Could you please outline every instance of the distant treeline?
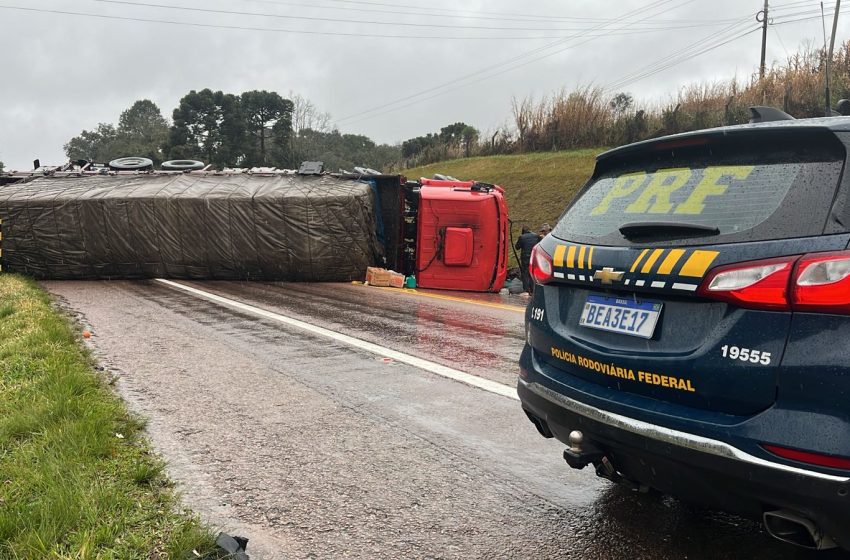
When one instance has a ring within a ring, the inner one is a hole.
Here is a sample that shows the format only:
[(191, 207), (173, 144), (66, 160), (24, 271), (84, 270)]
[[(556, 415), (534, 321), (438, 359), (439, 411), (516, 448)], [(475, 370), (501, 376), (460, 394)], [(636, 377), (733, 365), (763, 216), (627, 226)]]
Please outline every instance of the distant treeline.
[(329, 115), (318, 111), (312, 103), (297, 94), (285, 98), (273, 91), (249, 91), (238, 95), (205, 89), (190, 91), (173, 111), (171, 125), (163, 116), (159, 108), (150, 100), (139, 100), (121, 114), (117, 125), (101, 123), (93, 131), (85, 130), (64, 145), (68, 159), (107, 162), (123, 156), (149, 157), (157, 164), (170, 159), (193, 159), (213, 164), (219, 169), (227, 167), (263, 167), (296, 168), (304, 160), (322, 160), (328, 170), (349, 169), (362, 165), (381, 168), (390, 166), (401, 159), (401, 152), (398, 146), (378, 145), (366, 136), (342, 133), (331, 129)]

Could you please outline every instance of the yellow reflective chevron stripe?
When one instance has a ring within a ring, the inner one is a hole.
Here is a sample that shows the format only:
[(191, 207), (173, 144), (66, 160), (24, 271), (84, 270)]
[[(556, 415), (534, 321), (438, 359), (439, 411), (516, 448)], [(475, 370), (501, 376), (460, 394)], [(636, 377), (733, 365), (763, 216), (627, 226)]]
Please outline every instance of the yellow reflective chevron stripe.
[(587, 268), (591, 270), (592, 270), (592, 263), (594, 248), (590, 246), (588, 257), (588, 264)]
[(564, 267), (564, 258), (566, 250), (566, 246), (560, 244), (555, 250), (553, 258), (553, 265), (557, 267)]
[(680, 276), (697, 277), (702, 277), (719, 254), (717, 251), (711, 251), (695, 250), (685, 262), (679, 274)]
[(670, 274), (677, 263), (685, 252), (685, 250), (679, 249), (672, 249), (662, 262), (657, 271), (658, 274), (665, 275)]
[(635, 272), (640, 263), (646, 254), (648, 253), (649, 249), (644, 249), (639, 255), (634, 262), (630, 270), (630, 272)]
[(579, 270), (584, 268), (584, 263), (586, 251), (587, 248), (585, 246), (581, 246), (579, 250), (578, 262), (578, 266)]
[(575, 264), (575, 260), (576, 246), (569, 246), (567, 254), (567, 268), (573, 268)]
[(641, 273), (647, 273), (651, 272), (652, 268), (659, 257), (663, 254), (664, 250), (662, 249), (655, 249), (652, 253), (648, 258), (641, 269)]

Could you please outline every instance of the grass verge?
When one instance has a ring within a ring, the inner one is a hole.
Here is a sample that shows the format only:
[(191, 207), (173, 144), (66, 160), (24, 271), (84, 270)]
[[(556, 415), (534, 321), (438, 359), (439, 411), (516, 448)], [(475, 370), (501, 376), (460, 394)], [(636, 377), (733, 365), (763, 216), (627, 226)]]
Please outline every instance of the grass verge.
[(597, 154), (603, 152), (604, 148), (571, 151), (547, 152), (470, 158), (447, 161), (402, 171), (411, 181), (423, 177), (432, 177), (434, 173), (443, 173), (465, 180), (475, 180), (502, 185), (505, 189), (510, 218), (514, 224), (512, 230), (515, 240), (518, 236), (522, 225), (527, 225), (535, 231), (544, 221), (553, 226), (567, 205), (591, 175)]
[(194, 549), (204, 553), (211, 549), (212, 536), (190, 512), (179, 511), (177, 497), (163, 473), (163, 462), (153, 454), (143, 434), (143, 422), (129, 415), (122, 403), (93, 369), (93, 364), (67, 320), (51, 306), (47, 294), (30, 281), (16, 275), (0, 274), (0, 559), (83, 558), (150, 559), (183, 558)]

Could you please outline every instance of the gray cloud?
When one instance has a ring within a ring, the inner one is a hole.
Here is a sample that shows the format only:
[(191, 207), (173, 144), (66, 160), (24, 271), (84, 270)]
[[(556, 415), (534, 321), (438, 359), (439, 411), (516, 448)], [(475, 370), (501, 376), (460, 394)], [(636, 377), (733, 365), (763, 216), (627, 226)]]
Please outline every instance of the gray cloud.
[[(337, 120), (447, 82), (462, 84), (465, 77), (555, 41), (551, 39), (522, 40), (510, 36), (568, 36), (576, 32), (557, 30), (589, 25), (583, 20), (500, 21), (500, 13), (610, 19), (657, 2), (610, 2), (537, 0), (531, 8), (506, 0), (415, 5), (409, 0), (246, 1), (150, 0), (154, 4), (288, 15), (444, 25), (550, 28), (554, 31), (502, 31), (390, 26), (221, 15), (102, 3), (89, 0), (0, 0), (0, 5), (219, 25), (372, 34), (448, 36), (488, 35), (498, 40), (468, 40), (325, 36), (256, 31), (201, 28), (0, 9), (0, 159), (11, 167), (26, 168), (36, 156), (47, 162), (63, 162), (62, 145), (73, 136), (102, 122), (116, 122), (120, 112), (142, 97), (154, 100), (168, 117), (182, 95), (193, 89), (208, 87), (236, 93), (252, 89), (299, 92)], [(694, 25), (698, 27), (625, 33), (613, 30), (585, 43), (520, 67), (498, 66), (500, 73), (463, 87), (391, 112), (370, 114), (365, 118), (339, 121), (341, 131), (362, 133), (382, 142), (397, 142), (461, 120), (487, 131), (509, 121), (511, 97), (540, 96), (590, 83), (604, 85), (703, 38), (715, 38), (723, 27), (707, 27), (706, 23), (739, 18), (753, 28), (762, 0), (664, 0), (649, 20), (608, 25), (629, 32), (650, 26)], [(755, 33), (624, 88), (640, 99), (661, 101), (687, 82), (746, 77), (757, 70), (761, 33)], [(821, 24), (818, 19), (774, 26), (769, 31), (768, 60), (782, 60), (806, 41), (822, 44)], [(812, 15), (820, 3), (812, 1), (785, 0), (774, 2), (776, 22)], [(469, 17), (381, 14), (376, 11), (425, 12), (438, 9)], [(847, 37), (850, 17), (839, 21), (838, 42)]]

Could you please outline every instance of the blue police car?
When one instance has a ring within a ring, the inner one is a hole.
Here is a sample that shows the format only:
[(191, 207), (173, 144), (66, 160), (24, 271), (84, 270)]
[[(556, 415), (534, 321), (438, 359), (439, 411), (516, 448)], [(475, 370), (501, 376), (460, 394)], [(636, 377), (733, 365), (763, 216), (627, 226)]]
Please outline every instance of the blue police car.
[(809, 548), (850, 547), (850, 178), (845, 168), (850, 137), (850, 118), (786, 120), (720, 128), (660, 138), (615, 149), (599, 156), (592, 178), (565, 211), (554, 230), (536, 246), (530, 268), (537, 285), (526, 312), (526, 344), (521, 356), (518, 392), (525, 412), (543, 437), (554, 437), (568, 445), (563, 456), (573, 469), (593, 465), (597, 474), (640, 490), (652, 489), (705, 505), (762, 519), (770, 535)]

